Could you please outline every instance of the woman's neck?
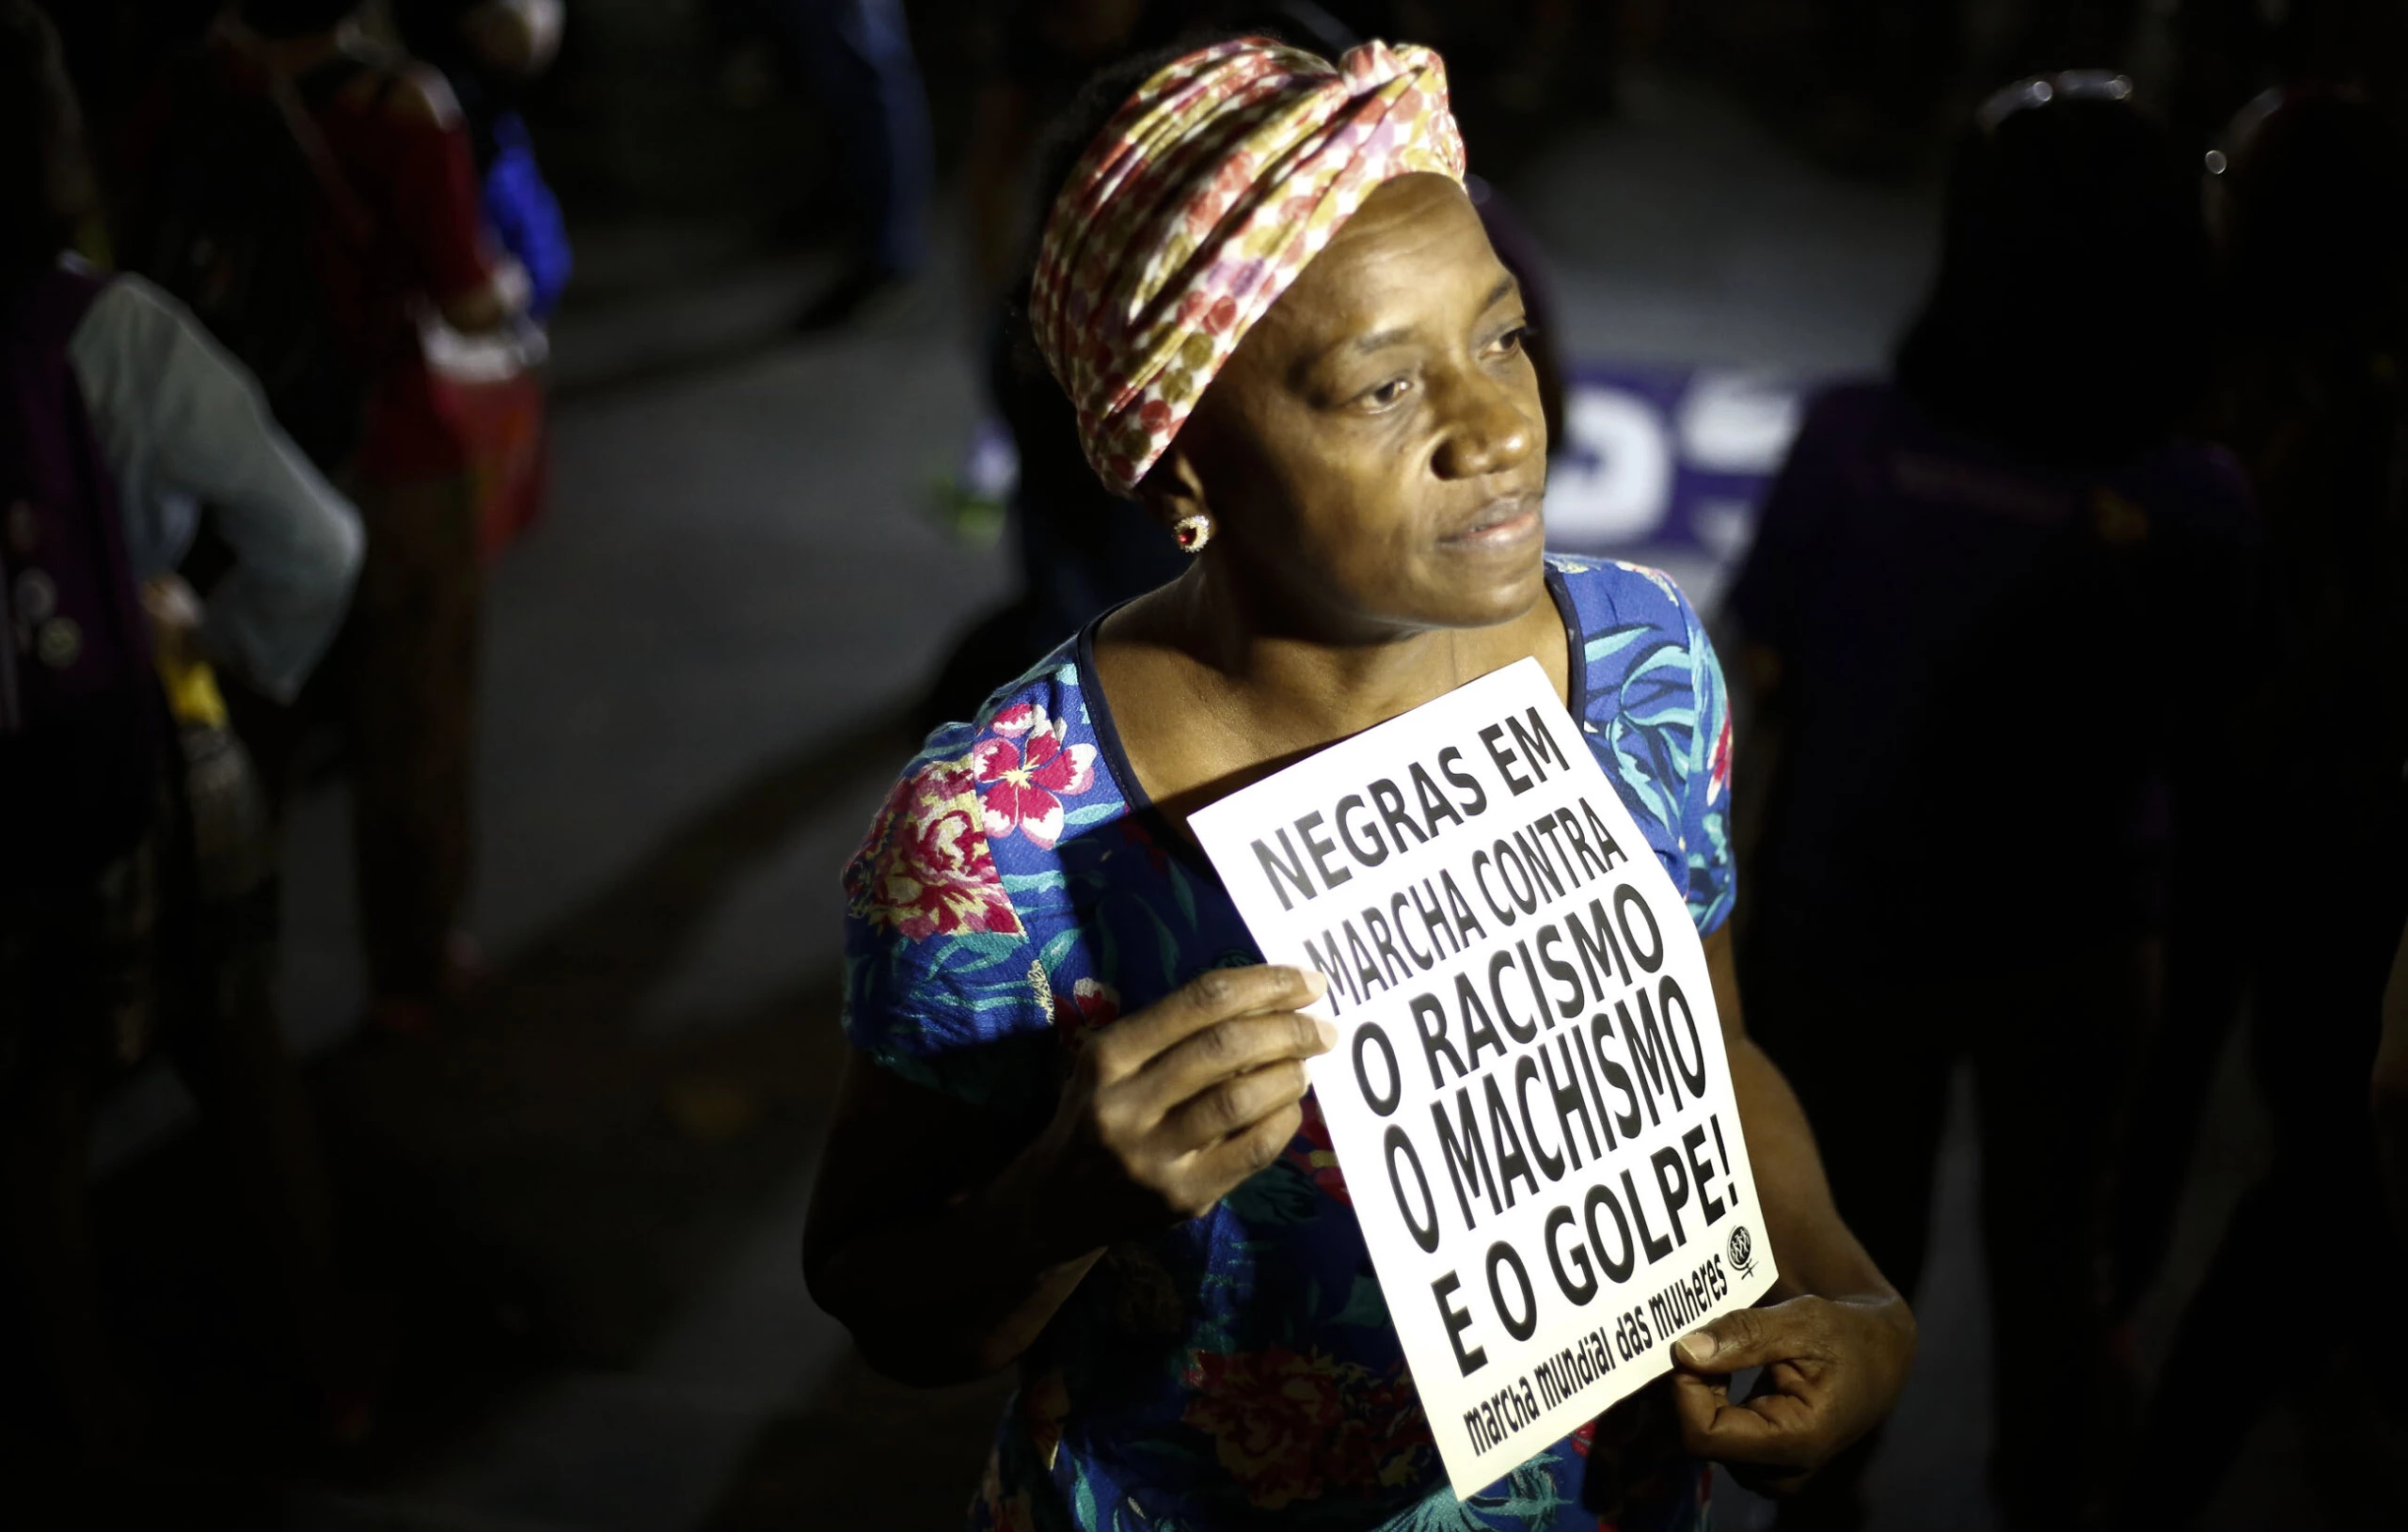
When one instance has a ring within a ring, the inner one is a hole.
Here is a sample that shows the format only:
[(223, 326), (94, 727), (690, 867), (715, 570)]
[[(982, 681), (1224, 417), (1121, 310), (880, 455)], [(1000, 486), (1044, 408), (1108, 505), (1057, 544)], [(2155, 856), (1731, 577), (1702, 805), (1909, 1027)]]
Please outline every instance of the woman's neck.
[(1528, 655), (1540, 659), (1560, 688), (1569, 671), (1568, 640), (1552, 602), (1543, 594), (1529, 612), (1493, 626), (1327, 634), (1299, 629), (1293, 622), (1262, 622), (1212, 564), (1199, 564), (1173, 584), (1130, 605), (1105, 624), (1095, 653), (1099, 679), (1138, 786), (1174, 820), (1331, 742), (1353, 735)]
[(1516, 645), (1521, 623), (1472, 629), (1385, 624), (1307, 626), (1286, 616), (1293, 607), (1247, 589), (1218, 565), (1201, 561), (1170, 589), (1171, 641), (1203, 669), (1207, 679), (1276, 735), (1319, 734), (1315, 744), (1352, 734), (1443, 694), (1527, 651)]

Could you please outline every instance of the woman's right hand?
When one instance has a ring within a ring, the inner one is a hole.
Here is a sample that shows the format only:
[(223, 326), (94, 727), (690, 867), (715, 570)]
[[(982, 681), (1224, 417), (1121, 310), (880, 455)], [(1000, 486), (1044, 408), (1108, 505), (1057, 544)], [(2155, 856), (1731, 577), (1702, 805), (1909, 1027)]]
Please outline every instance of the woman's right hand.
[(1154, 1004), (1093, 1034), (1077, 1055), (1054, 1118), (1038, 1145), (1050, 1207), (1060, 1210), (1056, 1237), (1063, 1252), (1093, 1250), (1206, 1214), (1238, 1184), (1273, 1162), (1297, 1132), (1307, 1082), (1304, 1061), (1335, 1046), (1339, 1030), (1298, 1010), (1323, 997), (1327, 982), (1318, 971), (1266, 965), (1209, 971)]
[(997, 1168), (998, 1125), (987, 1113), (859, 1058), (849, 1063), (804, 1237), (805, 1273), (819, 1303), (848, 1326), (876, 1368), (901, 1381), (934, 1385), (985, 1376), (1024, 1354), (1106, 1248), (1208, 1211), (1237, 1184), (1276, 1159), (1298, 1129), (1307, 1060), (1335, 1043), (1336, 1028), (1296, 1013), (1326, 990), (1319, 974), (1267, 966), (1209, 971), (1157, 1003), (1089, 1034), (1074, 1060), (1052, 1123)]

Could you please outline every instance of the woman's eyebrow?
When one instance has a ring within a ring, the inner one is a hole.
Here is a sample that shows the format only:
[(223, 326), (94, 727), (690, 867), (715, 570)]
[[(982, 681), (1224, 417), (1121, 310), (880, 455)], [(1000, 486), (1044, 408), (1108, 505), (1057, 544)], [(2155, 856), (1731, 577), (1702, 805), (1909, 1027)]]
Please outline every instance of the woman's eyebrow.
[(1413, 326), (1395, 326), (1357, 338), (1352, 343), (1351, 350), (1359, 355), (1366, 355), (1411, 340), (1416, 333)]
[[(1369, 333), (1343, 344), (1343, 348), (1358, 355), (1370, 355), (1389, 347), (1410, 342), (1417, 334), (1417, 326), (1399, 325)], [(1519, 291), (1516, 278), (1509, 273), (1503, 276), (1480, 305), (1482, 311), (1492, 308)]]

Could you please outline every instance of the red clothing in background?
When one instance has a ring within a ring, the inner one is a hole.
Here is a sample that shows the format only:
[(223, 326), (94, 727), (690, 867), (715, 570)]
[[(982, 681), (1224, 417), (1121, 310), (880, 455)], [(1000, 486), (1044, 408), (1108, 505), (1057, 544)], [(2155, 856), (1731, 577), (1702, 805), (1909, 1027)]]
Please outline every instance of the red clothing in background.
[(368, 427), (356, 466), (362, 475), (399, 480), (459, 473), (467, 465), (464, 443), (438, 405), (419, 340), (416, 317), (420, 302), (440, 306), (478, 291), (493, 277), (483, 239), (476, 179), (467, 134), (457, 118), (441, 124), (407, 115), (391, 101), (395, 88), (356, 83), (314, 101), (311, 110), (340, 170), (369, 222), (370, 248), (359, 251), (329, 208), (320, 253), (330, 311), (370, 357), (378, 358)]
[[(458, 434), (446, 419), (428, 374), (416, 323), (420, 311), (467, 295), (490, 280), (471, 146), (455, 110), (447, 121), (435, 120), (398, 75), (406, 60), (380, 64), (341, 56), (293, 81), (347, 196), (348, 210), (329, 192), (320, 195), (313, 255), (327, 319), (370, 382), (369, 419), (352, 468), (362, 475), (399, 480), (465, 472), (467, 456)], [(124, 137), (119, 178), (140, 209), (181, 110), (197, 110), (171, 74), (164, 76)], [(268, 92), (256, 62), (229, 49), (214, 48), (208, 62), (235, 95)]]

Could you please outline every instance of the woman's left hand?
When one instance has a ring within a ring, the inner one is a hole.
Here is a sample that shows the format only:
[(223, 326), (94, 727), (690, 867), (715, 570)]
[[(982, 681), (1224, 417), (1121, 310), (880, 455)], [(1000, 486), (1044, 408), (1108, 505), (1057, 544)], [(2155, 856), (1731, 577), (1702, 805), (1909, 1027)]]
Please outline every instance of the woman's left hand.
[[(1797, 1490), (1830, 1459), (1881, 1421), (1902, 1392), (1915, 1349), (1914, 1323), (1905, 1303), (1893, 1298), (1845, 1302), (1806, 1295), (1768, 1307), (1737, 1310), (1689, 1333), (1674, 1346), (1673, 1401), (1686, 1447), (1696, 1456), (1721, 1462), (1750, 1489), (1777, 1493)], [(1765, 1368), (1750, 1397), (1737, 1404), (1729, 1399), (1729, 1375), (1752, 1366)]]

